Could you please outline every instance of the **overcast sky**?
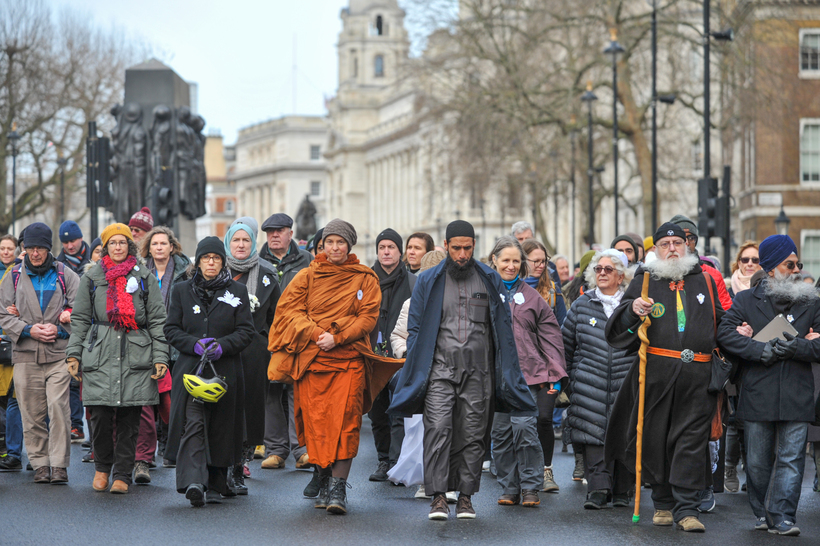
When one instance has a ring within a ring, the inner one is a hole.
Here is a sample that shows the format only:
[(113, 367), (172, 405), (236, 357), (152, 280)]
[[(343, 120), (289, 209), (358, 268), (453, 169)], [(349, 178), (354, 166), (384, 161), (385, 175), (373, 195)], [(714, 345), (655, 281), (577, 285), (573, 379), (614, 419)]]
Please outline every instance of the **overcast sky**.
[(239, 128), (271, 118), (293, 113), (293, 53), (295, 36), (298, 73), (296, 80), (296, 114), (325, 114), (324, 98), (334, 96), (337, 83), (337, 58), (335, 45), (341, 27), (340, 10), (349, 4), (346, 0), (131, 0), (45, 0), (54, 7), (68, 6), (85, 12), (102, 27), (119, 27), (141, 37), (161, 53), (158, 57), (185, 79), (199, 84), (199, 112), (207, 121), (206, 133), (217, 128), (224, 135), (226, 144), (234, 143)]

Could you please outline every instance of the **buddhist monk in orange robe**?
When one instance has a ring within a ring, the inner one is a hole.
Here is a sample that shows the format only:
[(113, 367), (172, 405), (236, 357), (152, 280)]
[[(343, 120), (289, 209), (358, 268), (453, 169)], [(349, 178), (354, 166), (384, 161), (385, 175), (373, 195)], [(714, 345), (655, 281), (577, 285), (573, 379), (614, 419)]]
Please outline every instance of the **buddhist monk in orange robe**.
[(276, 314), (269, 336), (269, 349), (272, 354), (268, 374), (270, 380), (294, 383), (294, 413), (299, 443), (307, 446), (310, 462), (318, 467), (319, 493), (315, 506), (337, 514), (346, 514), (346, 484), (352, 460), (357, 454), (362, 417), (370, 408), (372, 401), (403, 362), (374, 355), (369, 337), (377, 322), (381, 300), (379, 281), (374, 271), (361, 263), (350, 251), (357, 239), (353, 226), (337, 218), (326, 225), (323, 232), (324, 251), (292, 280), (279, 301)]

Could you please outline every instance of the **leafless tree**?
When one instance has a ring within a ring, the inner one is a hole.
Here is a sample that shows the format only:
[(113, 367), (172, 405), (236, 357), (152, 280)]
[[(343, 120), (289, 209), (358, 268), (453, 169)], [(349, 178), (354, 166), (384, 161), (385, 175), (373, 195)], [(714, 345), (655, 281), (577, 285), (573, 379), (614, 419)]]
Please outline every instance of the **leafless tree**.
[[(111, 106), (122, 99), (125, 69), (148, 53), (148, 49), (120, 29), (102, 30), (92, 25), (87, 14), (68, 9), (54, 12), (40, 0), (6, 0), (0, 3), (0, 180), (9, 180), (11, 148), (7, 136), (14, 126), (19, 135), (17, 209), (18, 220), (44, 210), (56, 196), (55, 187), (59, 184), (60, 174), (55, 162), (60, 155), (66, 159), (65, 173), (67, 201), (85, 185), (81, 177), (88, 120), (103, 120)], [(0, 186), (0, 232), (7, 232), (11, 223), (12, 215), (7, 183)]]

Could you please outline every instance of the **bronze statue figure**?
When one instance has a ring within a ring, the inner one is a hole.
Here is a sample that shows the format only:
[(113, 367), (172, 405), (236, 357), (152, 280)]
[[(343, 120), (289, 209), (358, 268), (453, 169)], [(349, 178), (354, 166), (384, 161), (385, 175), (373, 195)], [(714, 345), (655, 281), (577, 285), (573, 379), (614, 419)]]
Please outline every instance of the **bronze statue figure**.
[(308, 195), (306, 195), (300, 206), (296, 216), (296, 222), (297, 226), (296, 235), (296, 240), (307, 240), (317, 231), (315, 218), (317, 211), (315, 205), (311, 202)]
[(117, 222), (128, 222), (132, 214), (146, 204), (145, 195), (147, 175), (147, 151), (148, 137), (142, 125), (142, 109), (139, 104), (131, 102), (122, 107), (116, 106), (111, 109), (111, 114), (117, 118), (117, 124), (112, 133), (112, 146), (113, 156), (111, 162), (113, 196), (111, 210)]

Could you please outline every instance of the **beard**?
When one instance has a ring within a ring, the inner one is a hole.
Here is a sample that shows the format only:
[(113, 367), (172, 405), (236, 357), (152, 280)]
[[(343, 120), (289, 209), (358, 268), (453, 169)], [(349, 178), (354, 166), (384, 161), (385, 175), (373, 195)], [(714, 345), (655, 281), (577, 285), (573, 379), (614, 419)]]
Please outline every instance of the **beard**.
[(683, 256), (674, 259), (658, 259), (643, 267), (651, 273), (652, 278), (659, 280), (681, 281), (699, 262), (698, 257), (687, 248)]
[(448, 255), (445, 264), (445, 269), (450, 277), (454, 280), (459, 282), (467, 280), (471, 274), (474, 268), (475, 262), (474, 258), (472, 257), (467, 261), (465, 265), (461, 266)]
[(817, 289), (811, 284), (803, 282), (803, 274), (782, 275), (779, 271), (774, 270), (774, 277), (768, 277), (766, 280), (765, 294), (770, 297), (776, 300), (788, 302), (792, 304), (806, 304), (818, 297)]

